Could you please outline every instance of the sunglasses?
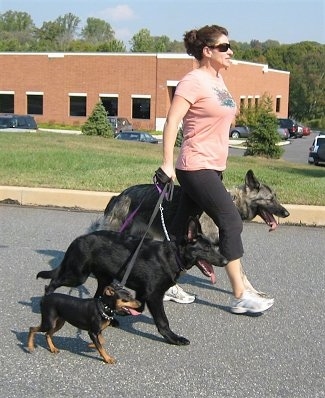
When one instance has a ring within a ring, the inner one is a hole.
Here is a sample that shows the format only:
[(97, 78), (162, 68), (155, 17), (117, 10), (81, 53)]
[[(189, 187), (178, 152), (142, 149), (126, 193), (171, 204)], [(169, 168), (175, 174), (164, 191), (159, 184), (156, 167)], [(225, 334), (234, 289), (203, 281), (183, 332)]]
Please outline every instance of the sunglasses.
[(230, 50), (231, 48), (231, 47), (230, 43), (222, 43), (217, 45), (211, 46), (206, 46), (209, 47), (211, 49), (218, 49), (220, 53), (221, 52), (227, 52), (229, 48)]

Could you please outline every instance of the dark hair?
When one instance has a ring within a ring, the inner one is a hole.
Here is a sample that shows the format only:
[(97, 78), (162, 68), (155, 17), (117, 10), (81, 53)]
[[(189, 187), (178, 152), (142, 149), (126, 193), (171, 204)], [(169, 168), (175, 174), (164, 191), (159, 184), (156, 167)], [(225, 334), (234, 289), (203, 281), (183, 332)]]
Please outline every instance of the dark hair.
[(202, 51), (205, 46), (213, 46), (221, 35), (225, 35), (228, 36), (228, 32), (226, 28), (217, 25), (213, 25), (209, 26), (207, 25), (197, 30), (195, 29), (184, 33), (184, 44), (188, 55), (194, 56), (199, 62), (203, 58)]

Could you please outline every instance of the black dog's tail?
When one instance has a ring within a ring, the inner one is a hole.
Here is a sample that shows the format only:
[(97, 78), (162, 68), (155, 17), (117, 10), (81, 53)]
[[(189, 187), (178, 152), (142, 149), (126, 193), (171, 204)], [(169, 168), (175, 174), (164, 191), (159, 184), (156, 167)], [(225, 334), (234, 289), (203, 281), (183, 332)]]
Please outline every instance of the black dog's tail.
[(54, 270), (46, 271), (41, 271), (37, 274), (36, 279), (40, 278), (47, 279), (52, 279), (56, 274), (57, 272), (55, 268)]

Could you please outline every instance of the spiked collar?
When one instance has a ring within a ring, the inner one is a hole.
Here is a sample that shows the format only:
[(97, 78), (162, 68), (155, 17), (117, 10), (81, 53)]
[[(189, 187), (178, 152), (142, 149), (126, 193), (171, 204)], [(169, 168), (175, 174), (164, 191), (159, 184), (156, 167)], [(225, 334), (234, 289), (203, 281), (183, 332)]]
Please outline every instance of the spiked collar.
[(100, 297), (96, 299), (96, 302), (97, 308), (102, 318), (107, 320), (111, 320), (115, 317), (114, 316), (115, 311), (111, 309), (106, 305), (102, 302), (101, 297)]

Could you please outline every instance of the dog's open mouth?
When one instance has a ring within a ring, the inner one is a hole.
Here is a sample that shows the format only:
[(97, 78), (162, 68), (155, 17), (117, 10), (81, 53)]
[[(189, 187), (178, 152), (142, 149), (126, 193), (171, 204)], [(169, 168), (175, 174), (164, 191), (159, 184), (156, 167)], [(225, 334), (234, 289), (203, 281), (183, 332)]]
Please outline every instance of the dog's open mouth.
[(259, 209), (258, 215), (259, 213), (259, 215), (263, 220), (270, 228), (269, 231), (272, 231), (276, 229), (278, 224), (275, 219), (272, 213), (269, 212), (263, 209)]
[(208, 262), (207, 261), (202, 259), (198, 259), (196, 264), (203, 274), (211, 279), (211, 283), (214, 284), (216, 283), (216, 278), (213, 266)]
[(130, 315), (136, 316), (141, 314), (141, 313), (134, 309), (135, 308), (125, 307), (120, 308), (127, 314)]

